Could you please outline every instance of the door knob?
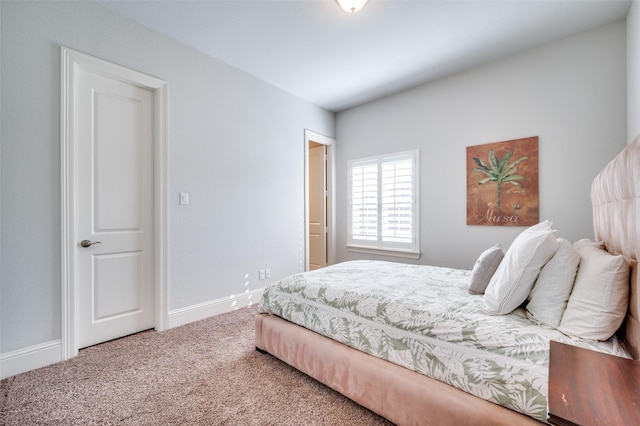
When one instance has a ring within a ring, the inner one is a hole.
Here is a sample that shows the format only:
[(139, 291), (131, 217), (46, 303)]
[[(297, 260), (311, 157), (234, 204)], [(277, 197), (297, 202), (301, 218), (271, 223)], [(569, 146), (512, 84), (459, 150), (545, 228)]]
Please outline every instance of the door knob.
[(98, 241), (96, 242), (92, 242), (89, 240), (84, 240), (80, 242), (80, 245), (85, 248), (89, 247), (94, 244), (100, 244), (102, 243)]

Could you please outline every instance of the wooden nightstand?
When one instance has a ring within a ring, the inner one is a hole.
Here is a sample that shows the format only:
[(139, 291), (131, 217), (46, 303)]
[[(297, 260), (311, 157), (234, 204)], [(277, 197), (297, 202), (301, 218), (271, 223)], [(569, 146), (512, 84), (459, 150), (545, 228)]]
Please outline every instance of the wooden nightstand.
[(640, 425), (640, 362), (605, 354), (552, 341), (550, 346), (548, 407), (549, 413), (549, 422), (555, 425)]

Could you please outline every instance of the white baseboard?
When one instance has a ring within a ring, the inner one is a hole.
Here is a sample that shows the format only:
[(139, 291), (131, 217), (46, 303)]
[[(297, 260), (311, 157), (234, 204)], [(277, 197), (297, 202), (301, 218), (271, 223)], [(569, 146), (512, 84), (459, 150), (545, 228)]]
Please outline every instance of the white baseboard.
[(17, 350), (0, 355), (0, 380), (14, 375), (32, 370), (62, 361), (62, 348), (60, 339)]
[[(62, 361), (62, 344), (60, 339), (1, 354), (0, 355), (0, 380), (5, 378)], [(173, 328), (216, 315), (228, 312), (258, 303), (265, 288), (262, 288), (238, 295), (235, 295), (191, 306), (170, 311), (168, 315), (168, 328)]]
[(228, 312), (258, 303), (265, 288), (261, 288), (243, 294), (235, 295), (190, 306), (169, 311), (168, 318), (168, 328), (173, 328), (216, 315)]

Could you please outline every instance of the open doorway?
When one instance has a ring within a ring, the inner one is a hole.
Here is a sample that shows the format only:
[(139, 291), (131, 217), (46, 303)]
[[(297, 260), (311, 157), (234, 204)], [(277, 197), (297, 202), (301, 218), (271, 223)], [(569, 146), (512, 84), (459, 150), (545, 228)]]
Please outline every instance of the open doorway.
[(305, 129), (305, 265), (306, 271), (318, 269), (335, 262), (334, 229), (334, 203), (333, 198), (334, 190), (333, 161), (335, 140)]

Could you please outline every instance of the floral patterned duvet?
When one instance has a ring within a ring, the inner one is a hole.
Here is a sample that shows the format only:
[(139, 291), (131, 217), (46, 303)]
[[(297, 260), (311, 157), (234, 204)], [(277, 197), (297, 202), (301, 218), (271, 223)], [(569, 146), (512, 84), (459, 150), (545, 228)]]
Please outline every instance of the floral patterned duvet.
[(566, 336), (554, 329), (538, 325), (527, 319), (521, 308), (508, 315), (485, 315), (483, 297), (467, 293), (470, 271), (447, 268), (376, 261), (351, 261), (304, 273), (295, 274), (271, 285), (264, 292), (259, 308), (261, 312), (271, 313), (347, 345), (443, 382), (469, 393), (545, 422), (547, 418), (547, 381), (549, 341), (554, 340), (627, 357), (626, 353), (615, 338), (605, 342), (592, 342)]

